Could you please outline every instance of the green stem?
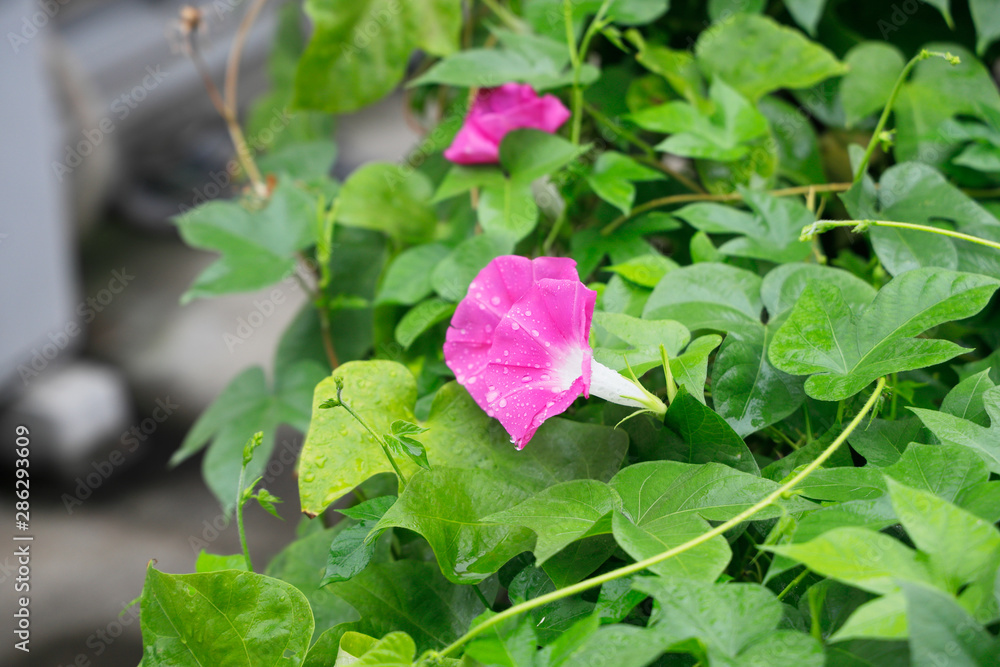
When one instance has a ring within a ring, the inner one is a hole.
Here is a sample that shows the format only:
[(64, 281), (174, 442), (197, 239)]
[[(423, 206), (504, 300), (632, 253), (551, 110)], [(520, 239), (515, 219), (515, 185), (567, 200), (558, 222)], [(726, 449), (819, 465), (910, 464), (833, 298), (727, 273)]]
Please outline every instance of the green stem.
[(923, 49), (907, 63), (897, 79), (875, 128), (864, 155), (854, 175), (854, 183), (859, 182), (867, 170), (868, 164), (883, 131), (902, 86), (917, 63), (933, 56), (944, 58), (954, 65), (959, 63), (959, 58), (949, 53), (934, 52)]
[(786, 586), (777, 596), (778, 601), (782, 599), (809, 574), (810, 570), (806, 567), (802, 572)]
[(566, 206), (564, 205), (563, 209), (558, 216), (543, 243), (543, 255), (549, 255), (552, 248), (564, 224), (567, 217)]
[(477, 584), (472, 584), (471, 586), (479, 599), (480, 599), (484, 606), (487, 610), (491, 610), (492, 606), (479, 588)]
[(582, 90), (580, 86), (580, 76), (582, 64), (576, 42), (573, 26), (573, 0), (563, 0), (563, 14), (567, 44), (573, 72), (573, 80), (571, 96), (571, 112), (572, 116), (571, 125), (571, 140), (575, 145), (579, 145), (582, 125), (581, 109), (582, 103)]
[[(601, 234), (605, 236), (609, 235), (628, 220), (648, 211), (665, 206), (702, 201), (715, 202), (743, 201), (743, 194), (739, 192), (722, 194), (711, 194), (699, 193), (672, 195), (651, 200), (634, 207), (628, 215), (621, 216), (602, 228)], [(778, 197), (807, 194), (812, 190), (818, 193), (846, 191), (851, 187), (852, 183), (828, 183), (803, 186), (797, 186), (772, 190), (768, 194)]]
[(381, 447), (390, 464), (397, 475), (399, 480), (400, 488), (405, 487), (406, 483), (406, 479), (390, 452), (382, 437), (357, 413), (340, 397), (338, 389), (338, 398), (340, 405), (366, 429)]
[(496, 0), (482, 0), (483, 4), (487, 6), (508, 28), (515, 32), (521, 33), (525, 31), (525, 27), (522, 21), (505, 7)]
[(810, 475), (831, 457), (861, 422), (878, 400), (886, 384), (885, 378), (879, 378), (873, 393), (864, 406), (845, 429), (821, 454), (787, 482), (755, 504), (724, 523), (678, 546), (651, 557), (521, 603), (490, 617), (442, 650), (437, 656), (446, 656), (491, 627), (519, 614), (599, 586), (607, 582), (638, 573), (652, 566), (699, 546), (739, 525), (784, 496)]
[(854, 227), (854, 231), (860, 233), (866, 231), (871, 226), (902, 229), (932, 233), (957, 239), (1000, 250), (1000, 242), (992, 241), (978, 237), (950, 230), (920, 224), (878, 220), (848, 220), (844, 221), (826, 220), (821, 220), (803, 228), (799, 240), (809, 240), (815, 235), (839, 227)]
[(249, 572), (253, 572), (253, 568), (245, 531), (243, 513), (244, 500), (243, 498), (245, 478), (246, 463), (243, 463), (238, 480), (236, 513), (238, 532), (247, 569)]

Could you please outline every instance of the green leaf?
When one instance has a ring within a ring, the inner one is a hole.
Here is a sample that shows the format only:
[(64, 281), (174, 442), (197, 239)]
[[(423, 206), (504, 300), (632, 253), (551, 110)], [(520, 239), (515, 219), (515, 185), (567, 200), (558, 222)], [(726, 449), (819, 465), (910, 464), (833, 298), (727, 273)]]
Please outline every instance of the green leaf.
[(986, 667), (995, 663), (1000, 651), (1000, 643), (950, 597), (927, 587), (903, 582), (903, 587), (909, 624), (910, 648), (914, 667), (929, 667), (943, 660), (956, 667)]
[(731, 331), (753, 325), (758, 327), (763, 306), (760, 298), (761, 280), (756, 274), (724, 264), (700, 263), (672, 271), (656, 287), (646, 303), (643, 313), (643, 319), (669, 319), (678, 321), (692, 331), (707, 329), (719, 331)]
[(434, 297), (421, 302), (408, 311), (396, 326), (395, 333), (395, 338), (404, 348), (408, 349), (418, 337), (435, 325), (446, 320), (455, 312), (456, 304)]
[(512, 179), (505, 179), (503, 186), (487, 186), (481, 192), (477, 211), (480, 224), (485, 232), (512, 245), (529, 235), (536, 227), (539, 213), (530, 182), (516, 181)]
[(520, 552), (531, 549), (532, 541), (529, 530), (496, 524), (484, 517), (517, 504), (528, 495), (523, 488), (494, 473), (476, 470), (435, 467), (419, 472), (410, 478), (397, 503), (390, 508), (375, 527), (378, 531), (392, 526), (405, 528), (423, 535), (434, 551), (443, 574), (452, 582), (465, 584), (479, 582), (487, 577)]
[(337, 152), (336, 145), (328, 139), (288, 144), (258, 159), (258, 167), (264, 175), (273, 174), (279, 177), (284, 177), (300, 180), (309, 180), (328, 177), (335, 161)]
[(765, 276), (761, 288), (761, 298), (768, 313), (769, 323), (780, 323), (797, 302), (810, 281), (818, 281), (835, 285), (839, 288), (845, 299), (852, 307), (861, 308), (871, 302), (878, 291), (869, 284), (845, 270), (812, 264), (797, 263), (779, 266), (772, 270)]
[(983, 276), (930, 269), (917, 269), (898, 276), (883, 287), (869, 305), (862, 309), (850, 306), (838, 286), (811, 281), (785, 322), (776, 333), (769, 349), (770, 360), (778, 369), (794, 375), (811, 375), (805, 385), (806, 393), (815, 399), (832, 401), (851, 397), (882, 375), (934, 365), (957, 356), (964, 349), (949, 341), (915, 338), (922, 332), (941, 323), (972, 316), (984, 307), (1000, 282)]
[(575, 480), (550, 487), (514, 506), (486, 517), (484, 521), (529, 528), (537, 535), (537, 541), (533, 550), (539, 566), (570, 544), (589, 535), (611, 533), (610, 519), (612, 511), (620, 507), (620, 501), (617, 495), (607, 484), (594, 480)]
[(840, 82), (840, 94), (846, 116), (847, 127), (852, 127), (870, 115), (881, 111), (888, 101), (890, 94), (906, 63), (902, 53), (895, 47), (885, 42), (863, 42), (853, 47), (846, 55), (844, 61), (849, 69)]
[(671, 649), (690, 653), (712, 665), (792, 664), (807, 667), (822, 667), (824, 660), (823, 650), (818, 641), (802, 633), (777, 629), (783, 615), (781, 604), (769, 590), (757, 584), (718, 584), (660, 578), (640, 577), (635, 580), (634, 587), (654, 597), (661, 607), (651, 627), (673, 645)]
[(677, 263), (664, 256), (657, 253), (645, 253), (621, 263), (606, 267), (604, 270), (619, 275), (625, 279), (642, 287), (654, 288), (667, 273), (679, 267)]
[(772, 327), (748, 328), (743, 332), (733, 332), (726, 337), (715, 360), (712, 371), (712, 397), (716, 412), (725, 419), (737, 434), (744, 437), (780, 421), (798, 409), (805, 399), (802, 380), (776, 369), (767, 357), (766, 350), (773, 333)]
[[(533, 667), (538, 647), (533, 625), (527, 616), (520, 616), (491, 627), (469, 644), (464, 654), (485, 665), (508, 667)], [(489, 612), (478, 620), (484, 620), (493, 614)]]
[(879, 466), (887, 466), (897, 462), (909, 443), (918, 440), (923, 429), (918, 419), (909, 419), (889, 420), (875, 419), (865, 426), (854, 431), (848, 438), (848, 443), (872, 465)]
[[(411, 82), (410, 86), (434, 84), (474, 88), (490, 88), (511, 81), (530, 84), (537, 92), (569, 85), (573, 82), (573, 73), (569, 66), (569, 53), (564, 43), (541, 35), (518, 34), (502, 30), (494, 30), (495, 35), (500, 38), (503, 48), (494, 49), (480, 48), (467, 49), (453, 54), (436, 63), (423, 74)], [(585, 85), (592, 83), (599, 77), (598, 68), (585, 63), (581, 69), (580, 82)]]
[(175, 220), (182, 238), (189, 246), (221, 253), (221, 257), (201, 273), (182, 298), (182, 302), (229, 293), (252, 291), (271, 285), (286, 277), (294, 270), (296, 263), (295, 252), (314, 243), (313, 223), (316, 213), (315, 198), (291, 184), (282, 181), (277, 187), (264, 208), (252, 211), (240, 203), (227, 201), (212, 201), (186, 212)]
[(225, 555), (218, 555), (209, 553), (202, 549), (198, 554), (195, 565), (195, 571), (198, 573), (212, 572), (224, 570), (246, 570), (246, 561), (243, 554)]
[(557, 171), (591, 149), (590, 145), (579, 146), (557, 135), (534, 129), (517, 129), (505, 135), (500, 145), (499, 152), (500, 162), (510, 179), (517, 183), (528, 183)]
[(242, 466), (243, 445), (254, 432), (263, 431), (261, 448), (247, 467), (247, 478), (254, 479), (262, 475), (275, 444), (275, 431), (280, 424), (286, 423), (304, 431), (309, 423), (308, 396), (327, 370), (312, 361), (301, 361), (289, 367), (276, 379), (273, 392), (267, 385), (263, 370), (259, 367), (249, 368), (232, 380), (216, 400), (198, 419), (179, 448), (171, 458), (171, 465), (177, 465), (196, 453), (211, 442), (202, 464), (203, 475), (213, 493), (225, 509), (231, 509), (236, 501), (237, 484)]
[(989, 416), (986, 411), (984, 401), (985, 393), (996, 386), (990, 377), (990, 371), (987, 369), (973, 375), (961, 381), (950, 390), (941, 404), (941, 412), (985, 426), (989, 425)]
[(618, 152), (608, 151), (601, 154), (594, 164), (592, 173), (587, 177), (587, 181), (598, 197), (619, 209), (625, 215), (630, 214), (636, 193), (633, 181), (663, 180), (664, 175), (659, 171), (642, 165), (630, 157)]
[[(414, 659), (416, 651), (416, 646), (412, 638), (404, 632), (393, 632), (376, 641), (359, 655), (346, 654), (353, 658), (357, 658), (344, 663), (358, 667), (410, 667)], [(346, 635), (341, 641), (341, 651), (343, 652)], [(338, 666), (340, 661), (338, 657)]]
[[(265, 574), (295, 586), (307, 599), (315, 619), (314, 641), (327, 630), (340, 624), (356, 620), (358, 616), (351, 606), (328, 589), (321, 586), (332, 540), (346, 529), (346, 522), (331, 529), (319, 529), (291, 543), (273, 558), (266, 568)], [(387, 548), (375, 556), (379, 560), (387, 559)]]
[(817, 135), (811, 120), (803, 108), (796, 107), (774, 95), (763, 97), (758, 103), (758, 108), (768, 120), (778, 153), (778, 174), (796, 184), (805, 185), (824, 182), (826, 178)]
[(494, 258), (509, 253), (513, 250), (513, 243), (502, 237), (498, 238), (488, 234), (481, 234), (470, 237), (461, 243), (444, 259), (438, 263), (431, 276), (431, 282), (436, 292), (443, 298), (450, 301), (457, 302), (464, 298), (471, 283), (482, 269)]
[(343, 225), (384, 232), (399, 243), (417, 243), (429, 240), (437, 223), (437, 217), (430, 203), (434, 188), (425, 174), (390, 163), (370, 162), (356, 170), (343, 184), (338, 201), (336, 222)]
[(673, 135), (656, 146), (657, 150), (687, 157), (709, 159), (727, 162), (737, 160), (747, 155), (749, 149), (746, 144), (767, 134), (768, 130), (767, 120), (756, 108), (735, 90), (720, 79), (715, 79), (708, 94), (715, 109), (709, 116), (688, 102), (676, 101), (638, 111), (630, 117), (635, 123), (647, 130)]
[(906, 611), (906, 599), (902, 593), (892, 593), (875, 599), (859, 606), (840, 628), (832, 635), (831, 641), (838, 642), (850, 639), (876, 639), (880, 640), (905, 639), (909, 633)]
[(418, 48), (434, 55), (445, 56), (457, 49), (462, 20), (461, 3), (456, 0), (420, 0), (404, 3), (387, 0), (307, 0), (305, 10), (314, 24), (313, 35), (299, 63), (295, 78), (295, 103), (297, 107), (336, 113), (350, 112), (369, 105), (389, 93), (402, 80), (411, 52)]
[(629, 365), (638, 376), (661, 364), (659, 346), (663, 345), (671, 359), (677, 356), (690, 340), (690, 334), (684, 326), (671, 320), (644, 320), (620, 313), (597, 312), (593, 315), (593, 335), (600, 338), (594, 349), (594, 359), (618, 372), (624, 372)]
[[(429, 430), (421, 436), (432, 469), (441, 466), (494, 471), (534, 490), (572, 479), (589, 478), (606, 481), (618, 470), (627, 446), (627, 436), (610, 428), (555, 419), (546, 422), (531, 442), (538, 444), (518, 453), (509, 443), (507, 433), (484, 413), (461, 386), (450, 382), (437, 392), (427, 420), (421, 424)], [(336, 395), (336, 378), (344, 381), (343, 398), (380, 433), (389, 432), (391, 423), (400, 419), (416, 423), (412, 410), (417, 398), (416, 381), (403, 365), (383, 360), (344, 364), (317, 386), (314, 398), (314, 415), (299, 462), (299, 487), (303, 511), (314, 515), (375, 474), (393, 472), (380, 447), (350, 415), (340, 408), (321, 410), (317, 406)], [(408, 459), (397, 461), (407, 476), (420, 469)]]
[(274, 665), (298, 665), (304, 659), (313, 631), (313, 620), (308, 601), (295, 587), (267, 576), (234, 570), (186, 575), (173, 575), (160, 572), (149, 565), (141, 602), (141, 624), (144, 644), (143, 663), (145, 667), (176, 667), (230, 664), (249, 666), (264, 663)]
[(709, 334), (698, 338), (691, 342), (682, 355), (669, 359), (669, 364), (675, 383), (704, 405), (705, 401), (704, 393), (707, 377), (708, 358), (722, 342), (722, 337), (715, 334)]
[(952, 52), (961, 59), (961, 64), (953, 65), (940, 58), (931, 58), (917, 63), (909, 81), (902, 87), (893, 110), (897, 131), (896, 135), (895, 156), (898, 162), (917, 160), (933, 165), (941, 165), (951, 153), (951, 141), (938, 135), (944, 121), (958, 115), (981, 117), (985, 109), (1000, 110), (1000, 97), (987, 68), (972, 53), (953, 43), (932, 43), (925, 46), (928, 50)]
[(394, 304), (413, 305), (430, 295), (433, 291), (431, 276), (435, 267), (451, 252), (450, 248), (441, 244), (433, 243), (410, 248), (399, 254), (387, 268), (376, 297), (376, 304), (390, 303)]
[[(949, 182), (931, 167), (914, 163), (906, 163), (891, 168), (883, 175), (878, 192), (878, 202), (881, 209), (876, 215), (881, 219), (900, 220), (939, 227), (946, 220), (959, 231), (987, 238), (1000, 237), (1000, 222), (981, 206)], [(872, 228), (870, 235), (874, 249), (890, 273), (896, 274), (922, 266), (935, 266), (985, 274), (1000, 278), (1000, 258), (994, 250), (966, 242), (957, 242), (942, 236), (923, 232), (885, 228)]]
[(910, 538), (919, 550), (930, 556), (930, 567), (952, 593), (957, 593), (962, 585), (971, 581), (983, 572), (995, 572), (1000, 564), (1000, 532), (989, 522), (949, 503), (928, 492), (911, 488), (890, 479), (888, 483), (889, 492), (895, 512)]
[(760, 547), (766, 550), (791, 558), (802, 563), (817, 573), (874, 593), (885, 594), (898, 592), (900, 580), (931, 584), (935, 581), (925, 562), (913, 551), (897, 540), (879, 532), (860, 528), (844, 527), (830, 530), (805, 543)]
[(1000, 6), (989, 0), (970, 0), (970, 9), (977, 33), (977, 53), (982, 56), (988, 47), (1000, 37)]
[(550, 662), (547, 667), (605, 667), (613, 663), (616, 667), (643, 667), (653, 663), (666, 647), (666, 643), (658, 632), (630, 625), (608, 625), (598, 629), (557, 654), (554, 644)]
[(804, 28), (810, 35), (815, 36), (817, 26), (823, 13), (826, 4), (826, 0), (785, 0), (785, 5), (789, 12), (798, 24)]
[[(716, 463), (697, 465), (668, 461), (658, 461), (634, 464), (624, 469), (612, 479), (611, 485), (622, 499), (622, 510), (614, 514), (613, 529), (616, 540), (629, 555), (638, 560), (653, 556), (669, 548), (677, 546), (709, 530), (708, 521), (726, 521), (751, 506), (778, 487), (777, 483)], [(713, 582), (729, 563), (731, 555), (728, 544), (721, 535), (701, 545), (651, 567), (653, 571), (666, 576), (679, 576)], [(786, 507), (791, 511), (814, 507), (809, 502), (793, 498)], [(755, 519), (775, 518), (781, 514), (780, 508), (773, 507), (756, 514)]]
[(347, 510), (340, 511), (359, 522), (338, 532), (330, 544), (325, 573), (319, 585), (323, 587), (330, 583), (349, 580), (361, 572), (369, 565), (375, 554), (377, 538), (382, 531), (375, 530), (375, 525), (396, 500), (395, 496), (382, 496), (364, 502)]
[(718, 462), (744, 472), (759, 475), (759, 469), (753, 456), (743, 440), (719, 414), (707, 407), (682, 389), (670, 404), (664, 419), (664, 424), (678, 434), (683, 442), (682, 447), (672, 448), (672, 458), (692, 463)]
[(699, 66), (706, 75), (714, 79), (719, 76), (754, 103), (766, 93), (785, 88), (798, 89), (809, 87), (830, 77), (843, 74), (848, 70), (825, 48), (808, 40), (797, 31), (780, 25), (768, 17), (745, 14), (738, 14), (729, 21), (720, 23), (717, 29), (703, 31), (694, 49)]
[(973, 422), (946, 413), (920, 408), (910, 408), (927, 428), (943, 443), (968, 447), (980, 455), (993, 472), (1000, 472), (1000, 407), (1000, 387), (994, 387), (984, 392), (982, 396), (984, 410), (991, 419), (991, 427), (985, 427)]
[(275, 505), (283, 502), (280, 498), (274, 495), (266, 489), (261, 488), (254, 496), (261, 508), (277, 518), (281, 519)]
[(372, 636), (383, 636), (394, 631), (406, 632), (414, 641), (418, 652), (433, 649), (439, 650), (463, 634), (472, 620), (484, 610), (482, 603), (470, 586), (461, 586), (450, 583), (441, 575), (436, 564), (411, 560), (404, 560), (369, 566), (365, 571), (348, 581), (331, 584), (328, 589), (353, 607), (362, 618), (345, 628)]

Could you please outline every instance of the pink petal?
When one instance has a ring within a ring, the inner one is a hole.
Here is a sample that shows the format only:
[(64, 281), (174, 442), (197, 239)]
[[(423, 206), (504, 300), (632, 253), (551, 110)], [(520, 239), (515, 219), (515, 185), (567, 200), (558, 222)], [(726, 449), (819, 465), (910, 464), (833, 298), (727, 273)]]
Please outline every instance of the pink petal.
[(577, 280), (542, 279), (528, 290), (513, 306), (497, 327), (487, 366), (483, 375), (487, 413), (498, 418), (511, 435), (519, 450), (525, 446), (545, 419), (565, 411), (576, 398), (589, 391), (591, 354), (588, 338), (596, 295)]
[(554, 133), (571, 116), (570, 111), (553, 95), (538, 96), (529, 84), (506, 83), (495, 89), (480, 89), (462, 127), (444, 154), (447, 159), (458, 164), (471, 164), (494, 163), (499, 162), (499, 146), (504, 137), (511, 131), (522, 128), (532, 128)]
[(544, 279), (570, 280), (579, 283), (574, 260), (567, 258), (542, 257), (532, 260), (518, 256), (509, 255), (495, 258), (480, 272), (470, 285), (468, 293), (458, 306), (446, 335), (444, 354), (446, 363), (480, 406), (485, 408), (487, 389), (480, 379), (488, 361), (488, 354), (501, 319), (535, 282)]

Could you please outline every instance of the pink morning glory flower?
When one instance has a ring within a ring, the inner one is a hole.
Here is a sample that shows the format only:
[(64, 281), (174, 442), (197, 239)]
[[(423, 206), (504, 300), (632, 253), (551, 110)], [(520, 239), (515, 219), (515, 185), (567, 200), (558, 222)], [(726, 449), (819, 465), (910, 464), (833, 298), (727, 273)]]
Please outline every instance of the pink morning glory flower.
[(446, 363), (479, 406), (505, 427), (519, 450), (523, 448), (545, 420), (566, 410), (578, 396), (593, 394), (606, 400), (663, 414), (667, 407), (641, 386), (593, 360), (589, 337), (596, 293), (583, 285), (577, 275), (575, 261), (567, 258), (542, 257), (532, 260), (518, 256), (500, 256), (489, 263), (471, 283), (467, 294), (457, 307), (446, 336), (444, 354)]
[(495, 163), (499, 162), (499, 146), (505, 135), (511, 131), (523, 128), (531, 128), (553, 133), (564, 124), (571, 114), (558, 98), (549, 94), (540, 97), (529, 84), (507, 83), (496, 88), (480, 89), (477, 94), (463, 125), (450, 146), (443, 152), (446, 159), (459, 164), (472, 164)]

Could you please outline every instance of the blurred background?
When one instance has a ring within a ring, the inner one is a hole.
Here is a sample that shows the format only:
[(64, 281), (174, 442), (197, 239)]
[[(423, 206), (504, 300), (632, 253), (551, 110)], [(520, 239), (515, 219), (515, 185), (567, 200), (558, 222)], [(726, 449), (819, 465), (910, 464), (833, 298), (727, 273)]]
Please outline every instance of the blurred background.
[[(5, 532), (13, 534), (13, 450), (15, 425), (27, 425), (31, 433), (31, 665), (135, 666), (142, 655), (138, 622), (124, 608), (140, 594), (147, 561), (154, 558), (164, 571), (191, 572), (198, 550), (237, 554), (239, 540), (202, 480), (197, 459), (168, 472), (167, 461), (195, 419), (236, 374), (251, 365), (269, 366), (279, 336), (305, 299), (299, 290), (286, 286), (282, 302), (268, 309), (263, 292), (179, 304), (180, 295), (213, 257), (182, 244), (170, 218), (205, 200), (234, 194), (226, 166), (233, 156), (232, 144), (193, 64), (179, 49), (181, 0), (5, 0), (0, 3), (0, 147), (0, 422), (4, 507)], [(361, 114), (337, 119), (338, 177), (367, 160), (400, 160), (417, 139), (404, 122), (400, 97), (393, 96)], [(299, 518), (293, 464), (302, 436), (288, 429), (279, 432), (267, 488), (286, 500), (280, 522), (261, 511), (247, 512), (250, 549), (264, 562), (291, 540)], [(198, 43), (209, 70), (220, 85), (229, 48), (251, 0), (215, 0), (200, 7), (204, 22)], [(282, 0), (268, 1), (247, 36), (239, 82), (241, 110), (267, 89), (266, 62)], [(5, 610), (12, 608), (17, 565), (12, 546), (0, 550), (0, 582)], [(0, 665), (29, 664), (7, 639), (0, 646)], [(249, 321), (256, 323), (248, 337), (237, 332)], [(5, 637), (12, 638), (10, 616), (5, 612)]]

